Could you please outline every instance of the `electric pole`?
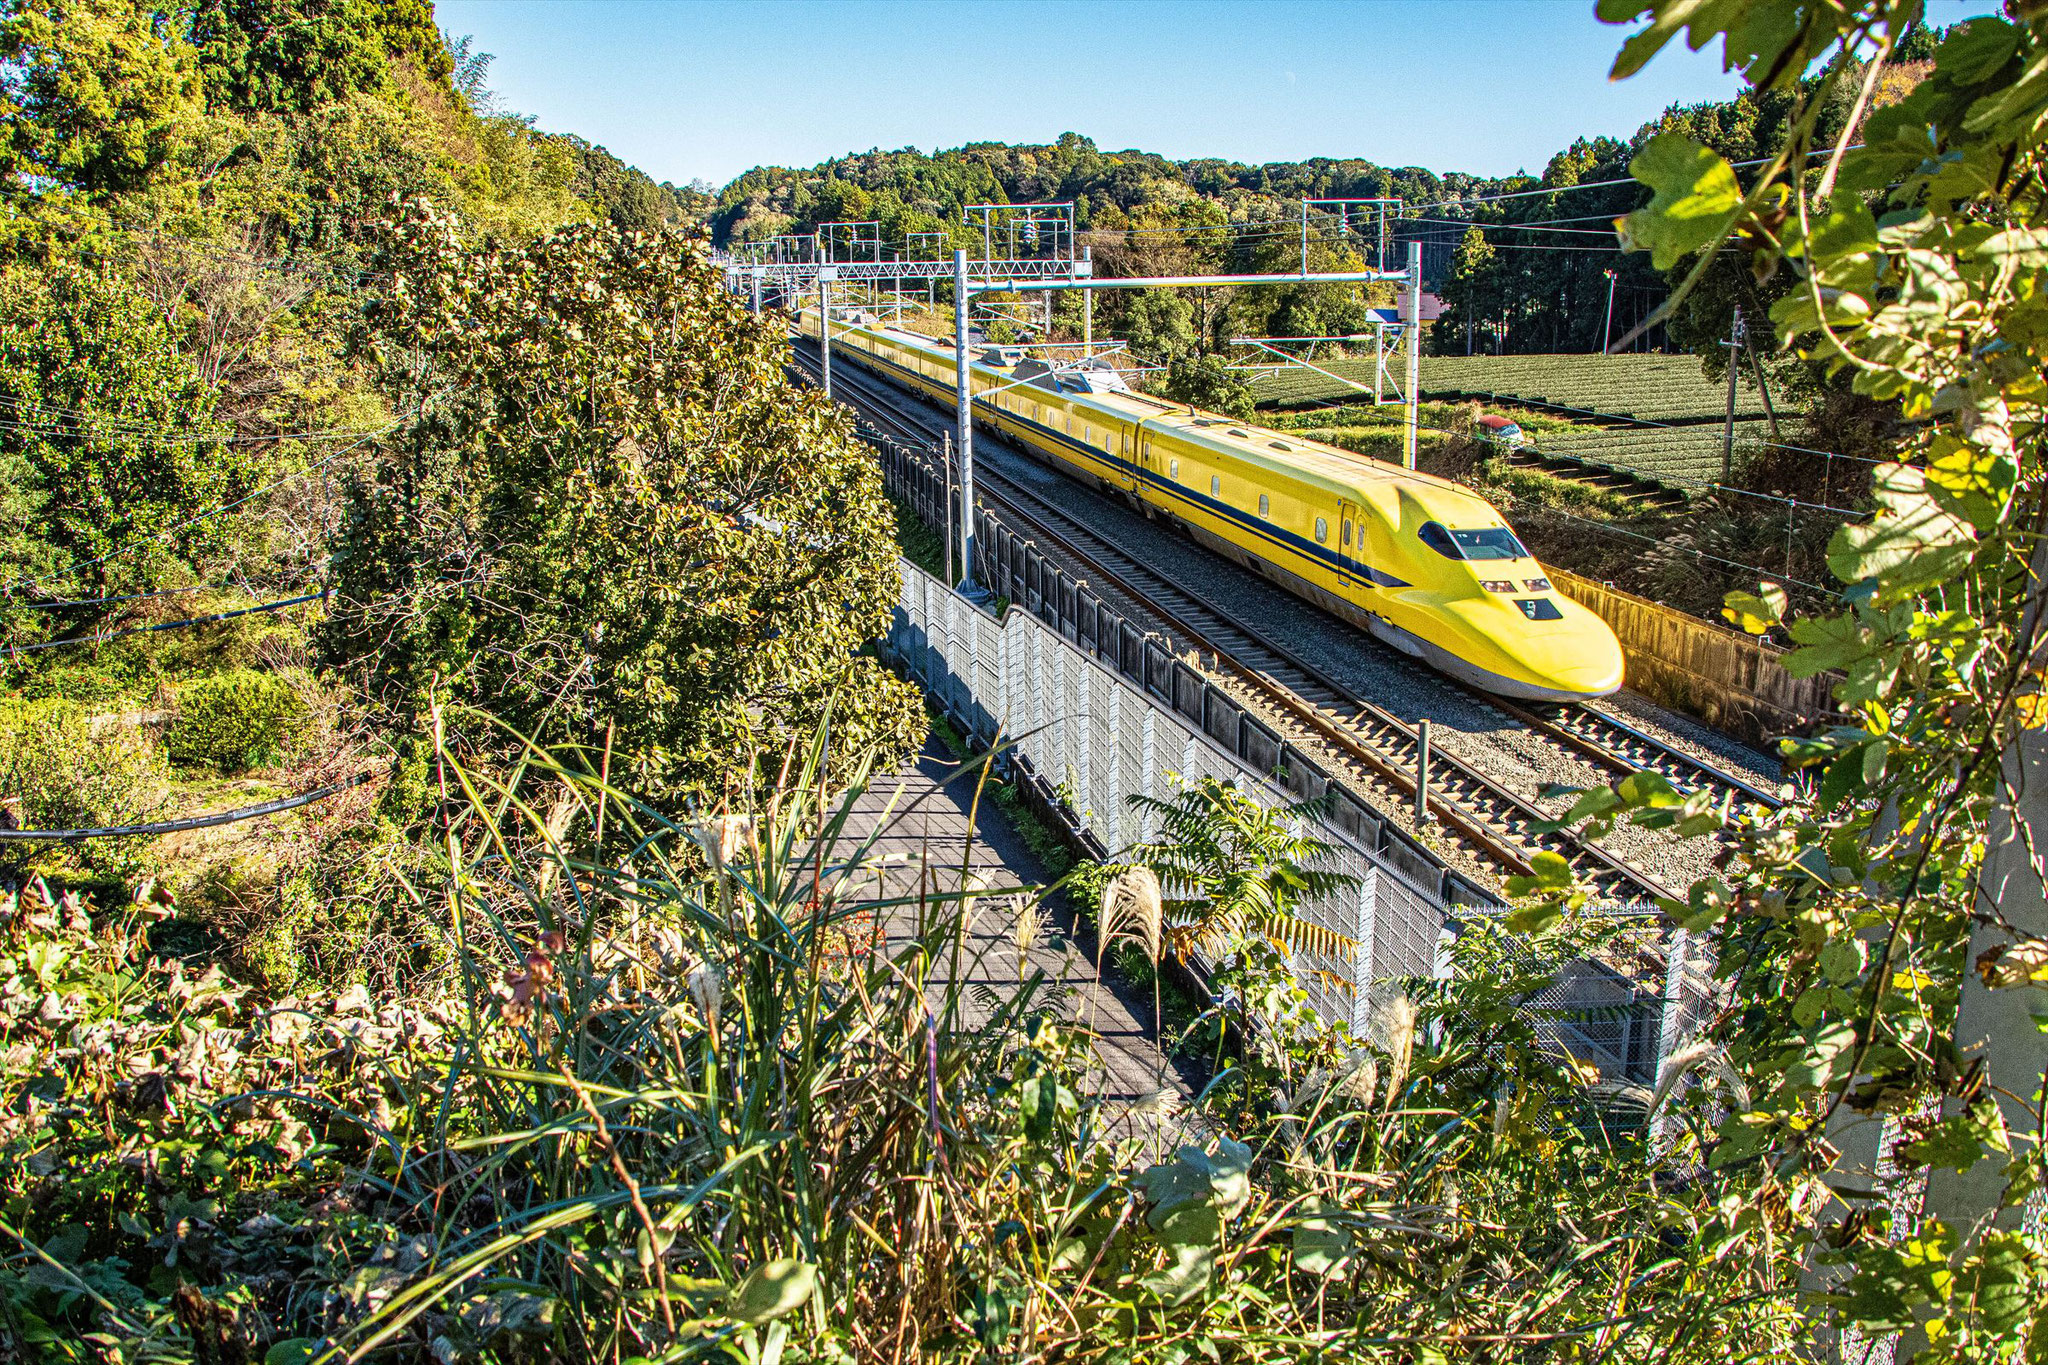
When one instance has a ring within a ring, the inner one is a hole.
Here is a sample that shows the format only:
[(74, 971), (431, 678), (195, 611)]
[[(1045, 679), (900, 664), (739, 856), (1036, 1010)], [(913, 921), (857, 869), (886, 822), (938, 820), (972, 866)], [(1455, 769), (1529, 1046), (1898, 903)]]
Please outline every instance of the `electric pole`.
[(1611, 325), (1617, 277), (1617, 272), (1608, 269), (1605, 273), (1609, 282), (1605, 321), (1603, 325), (1603, 338), (1601, 352), (1604, 356), (1608, 351), (1611, 337)]
[(829, 330), (830, 286), (836, 272), (821, 267), (817, 275), (820, 310), (820, 342), (822, 385), (823, 393), (827, 399), (831, 399), (831, 367)]
[(956, 249), (954, 257), (957, 412), (957, 437), (961, 474), (961, 530), (962, 590), (971, 594), (975, 586), (975, 519), (972, 430), (973, 422), (968, 333), (968, 288), (967, 255), (965, 249)]
[[(1081, 290), (1083, 301), (1083, 357), (1092, 357), (1092, 290)], [(1092, 261), (1092, 247), (1083, 245), (1080, 250), (1081, 260), (1085, 263)], [(1092, 264), (1086, 272), (1092, 276)]]
[(1422, 244), (1419, 239), (1409, 242), (1409, 264), (1406, 297), (1408, 355), (1404, 421), (1403, 464), (1409, 470), (1417, 467), (1419, 375), (1420, 371), (1421, 317)]
[(1724, 417), (1724, 455), (1722, 476), (1725, 483), (1732, 475), (1732, 456), (1734, 440), (1734, 420), (1739, 362), (1738, 353), (1743, 343), (1743, 319), (1739, 305), (1732, 315), (1730, 337), (1728, 341), (1726, 403)]

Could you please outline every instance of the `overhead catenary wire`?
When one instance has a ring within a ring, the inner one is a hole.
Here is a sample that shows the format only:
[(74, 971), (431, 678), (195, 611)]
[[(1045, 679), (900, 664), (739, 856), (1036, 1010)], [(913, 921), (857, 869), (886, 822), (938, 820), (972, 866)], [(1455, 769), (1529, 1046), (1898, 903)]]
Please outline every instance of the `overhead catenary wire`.
[(214, 827), (292, 810), (320, 801), (368, 781), (373, 774), (361, 773), (335, 784), (296, 796), (212, 814), (138, 825), (49, 830), (0, 829), (0, 842), (75, 842), (88, 839), (118, 837), (149, 837)]

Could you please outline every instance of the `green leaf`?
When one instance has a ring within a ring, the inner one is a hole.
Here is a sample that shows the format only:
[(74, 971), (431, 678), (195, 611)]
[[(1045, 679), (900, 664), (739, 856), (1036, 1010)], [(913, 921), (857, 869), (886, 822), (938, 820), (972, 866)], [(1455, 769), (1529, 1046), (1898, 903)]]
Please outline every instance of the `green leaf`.
[[(1832, 266), (1851, 258), (1875, 254), (1881, 247), (1876, 219), (1859, 198), (1837, 196), (1826, 214), (1811, 223), (1809, 233), (1792, 254), (1805, 254), (1816, 267)], [(1840, 272), (1830, 270), (1825, 277), (1832, 284), (1838, 284)], [(1788, 242), (1788, 250), (1796, 245)]]
[(1681, 134), (1665, 133), (1652, 138), (1630, 163), (1630, 174), (1654, 191), (1651, 203), (1621, 219), (1619, 230), (1624, 250), (1650, 250), (1655, 269), (1668, 271), (1687, 256), (1721, 237), (1733, 223), (1743, 197), (1732, 167), (1718, 154)]
[(1974, 1261), (1974, 1274), (1966, 1276), (1966, 1285), (1984, 1324), (1994, 1338), (2009, 1338), (2021, 1325), (2033, 1305), (2036, 1274), (2032, 1268), (2033, 1258), (2026, 1237), (2011, 1231), (1988, 1232)]
[(1319, 1197), (1310, 1197), (1301, 1206), (1302, 1220), (1295, 1227), (1292, 1238), (1292, 1259), (1296, 1269), (1321, 1278), (1333, 1278), (1342, 1274), (1352, 1250), (1352, 1235), (1343, 1224), (1323, 1215), (1342, 1211), (1339, 1207)]
[(750, 1271), (730, 1292), (727, 1303), (728, 1314), (740, 1322), (757, 1325), (782, 1316), (799, 1308), (811, 1298), (817, 1288), (818, 1272), (816, 1265), (791, 1258), (781, 1258), (766, 1262)]
[(1739, 591), (1729, 591), (1724, 600), (1723, 616), (1738, 628), (1752, 635), (1762, 635), (1782, 621), (1790, 600), (1786, 591), (1780, 584), (1765, 582), (1756, 594)]
[(1662, 809), (1682, 805), (1686, 797), (1664, 775), (1648, 770), (1642, 770), (1632, 774), (1617, 784), (1615, 789), (1626, 804), (1633, 808)]
[(1859, 979), (1865, 959), (1865, 950), (1861, 939), (1845, 935), (1831, 939), (1818, 954), (1818, 966), (1825, 977), (1832, 983), (1839, 986), (1847, 985)]
[(2018, 482), (2018, 464), (2010, 453), (1993, 453), (1967, 443), (1948, 432), (1941, 432), (1932, 441), (1925, 473), (1925, 486), (1929, 495), (1946, 511), (1970, 523), (1975, 529), (1986, 532), (1999, 524)]
[(304, 1365), (313, 1358), (321, 1343), (319, 1338), (301, 1338), (281, 1339), (270, 1346), (264, 1355), (264, 1365)]
[(1916, 1140), (1901, 1147), (1898, 1154), (1909, 1163), (1968, 1172), (1983, 1155), (1984, 1145), (1979, 1135), (1979, 1128), (1963, 1113), (1944, 1118)]
[(2020, 34), (2015, 26), (1995, 17), (1983, 16), (1952, 29), (1936, 51), (1935, 58), (1938, 71), (1964, 85), (1976, 84), (1996, 74), (2014, 55)]
[(1786, 671), (1796, 678), (1810, 677), (1832, 670), (1844, 670), (1870, 655), (1874, 645), (1873, 635), (1851, 614), (1832, 617), (1801, 617), (1790, 623), (1789, 632), (1798, 646), (1781, 660)]
[(1853, 1046), (1856, 1036), (1854, 1025), (1838, 1020), (1820, 1025), (1804, 1042), (1803, 1047), (1785, 1073), (1786, 1084), (1795, 1089), (1814, 1089), (1827, 1085), (1833, 1078), (1838, 1064), (1847, 1050)]
[(1849, 584), (1878, 578), (1886, 595), (1897, 596), (1932, 587), (1951, 579), (1967, 559), (1974, 536), (1971, 526), (1941, 507), (1929, 492), (1927, 471), (1902, 465), (1882, 465), (1873, 476), (1873, 495), (1880, 511), (1869, 523), (1843, 525), (1829, 546), (1829, 570)]
[(1189, 1202), (1175, 1208), (1158, 1223), (1156, 1229), (1160, 1242), (1167, 1246), (1190, 1245), (1214, 1246), (1220, 1241), (1223, 1223), (1214, 1204)]
[(1252, 1154), (1246, 1145), (1229, 1139), (1220, 1139), (1213, 1154), (1191, 1145), (1182, 1147), (1174, 1162), (1155, 1164), (1139, 1174), (1137, 1181), (1153, 1206), (1147, 1220), (1155, 1230), (1162, 1229), (1175, 1212), (1190, 1206), (1213, 1206), (1222, 1221), (1234, 1216), (1250, 1199), (1249, 1172)]
[(1568, 889), (1573, 884), (1573, 874), (1569, 863), (1564, 857), (1551, 850), (1540, 850), (1531, 856), (1530, 861), (1532, 875), (1538, 886), (1546, 890), (1559, 891)]
[(1169, 1263), (1164, 1269), (1142, 1278), (1140, 1285), (1175, 1307), (1186, 1302), (1204, 1290), (1213, 1278), (1216, 1250), (1214, 1246), (1185, 1243), (1171, 1246)]
[(1820, 810), (1825, 812), (1833, 811), (1865, 785), (1862, 753), (1864, 746), (1859, 745), (1844, 751), (1828, 765), (1820, 785), (1817, 801)]

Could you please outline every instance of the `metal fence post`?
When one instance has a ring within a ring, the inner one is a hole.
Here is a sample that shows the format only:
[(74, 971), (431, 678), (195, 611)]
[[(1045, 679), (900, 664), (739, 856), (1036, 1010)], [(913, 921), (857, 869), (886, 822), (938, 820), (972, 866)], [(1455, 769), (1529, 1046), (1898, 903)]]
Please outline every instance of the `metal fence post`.
[(1418, 829), (1428, 822), (1428, 795), (1431, 740), (1430, 720), (1424, 717), (1417, 723), (1418, 751), (1416, 782), (1414, 798), (1414, 819)]

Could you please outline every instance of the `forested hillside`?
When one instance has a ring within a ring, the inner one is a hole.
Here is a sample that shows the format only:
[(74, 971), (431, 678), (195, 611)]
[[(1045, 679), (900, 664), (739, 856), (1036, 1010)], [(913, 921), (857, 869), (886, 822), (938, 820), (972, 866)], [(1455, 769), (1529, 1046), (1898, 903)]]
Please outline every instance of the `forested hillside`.
[[(1430, 343), (1441, 354), (1478, 352), (1543, 353), (1599, 350), (1605, 335), (1619, 341), (1663, 303), (1674, 282), (1643, 253), (1622, 251), (1611, 224), (1647, 201), (1648, 191), (1628, 174), (1631, 158), (1659, 132), (1689, 135), (1737, 165), (1765, 156), (1782, 141), (1800, 92), (1764, 88), (1724, 101), (1674, 107), (1627, 138), (1582, 138), (1556, 153), (1538, 174), (1495, 177), (1331, 158), (1254, 166), (1208, 158), (1179, 161), (1139, 150), (1105, 152), (1076, 132), (1041, 147), (979, 142), (943, 152), (869, 150), (802, 169), (756, 168), (721, 189), (708, 219), (717, 242), (736, 246), (833, 222), (876, 220), (886, 246), (897, 250), (915, 233), (941, 233), (945, 246), (980, 251), (982, 240), (961, 218), (966, 204), (1071, 200), (1078, 232), (1107, 273), (1251, 273), (1297, 268), (1301, 260), (1301, 200), (1394, 198), (1404, 207), (1389, 223), (1391, 268), (1406, 263), (1399, 242), (1423, 241), (1425, 286), (1441, 293), (1448, 307)], [(1302, 337), (1357, 331), (1365, 291), (1327, 286), (1249, 290), (1233, 299), (1211, 290), (1103, 299), (1101, 329), (1161, 363), (1221, 348), (1232, 334)], [(1740, 303), (1759, 321), (1783, 289), (1729, 265), (1689, 298), (1676, 317), (1633, 344), (1699, 353), (1717, 373), (1732, 309)], [(1376, 263), (1377, 221), (1360, 209), (1344, 231), (1330, 209), (1311, 214), (1311, 265), (1326, 270)], [(1908, 35), (1871, 103), (1879, 108), (1909, 91), (1943, 31), (1921, 28)], [(1820, 72), (1801, 88), (1827, 95), (1814, 132), (1832, 138), (1849, 114), (1856, 86)], [(1608, 272), (1616, 276), (1613, 326), (1607, 327)]]

